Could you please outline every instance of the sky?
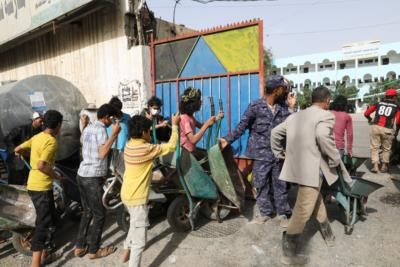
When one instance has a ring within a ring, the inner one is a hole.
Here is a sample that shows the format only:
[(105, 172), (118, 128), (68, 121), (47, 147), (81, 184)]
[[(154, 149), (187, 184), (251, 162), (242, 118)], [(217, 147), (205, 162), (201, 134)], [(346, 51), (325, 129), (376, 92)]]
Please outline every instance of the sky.
[[(274, 58), (278, 58), (339, 50), (346, 44), (362, 41), (379, 40), (383, 43), (387, 43), (400, 41), (400, 18), (399, 14), (400, 6), (400, 0), (304, 0), (244, 1), (218, 1), (206, 4), (202, 4), (191, 0), (181, 0), (177, 6), (175, 17), (176, 23), (198, 30), (256, 18), (262, 18), (264, 25), (264, 47), (271, 49)], [(155, 15), (169, 21), (173, 21), (173, 8), (176, 0), (147, 0), (148, 5)]]

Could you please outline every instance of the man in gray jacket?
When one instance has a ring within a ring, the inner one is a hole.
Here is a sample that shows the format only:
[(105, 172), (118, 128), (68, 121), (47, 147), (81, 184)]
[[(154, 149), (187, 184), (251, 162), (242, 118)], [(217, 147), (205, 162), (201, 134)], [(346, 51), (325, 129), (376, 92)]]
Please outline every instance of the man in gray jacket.
[(336, 167), (340, 166), (346, 182), (351, 183), (351, 179), (345, 169), (338, 151), (336, 148), (333, 133), (333, 128), (335, 121), (334, 115), (328, 111), (330, 99), (330, 91), (325, 87), (322, 86), (315, 89), (312, 93), (312, 106), (291, 116), (285, 121), (272, 130), (271, 139), (271, 148), (276, 157), (285, 161), (279, 179), (287, 182), (299, 184), (299, 187), (295, 207), (286, 232), (283, 233), (282, 244), (283, 252), (282, 263), (289, 265), (296, 264), (303, 264), (307, 262), (307, 257), (297, 254), (296, 249), (298, 242), (298, 238), (303, 231), (306, 223), (313, 214), (316, 218), (320, 225), (321, 233), (328, 246), (334, 245), (334, 237), (328, 220), (326, 211), (320, 191), (321, 185), (324, 178), (329, 186), (334, 183), (338, 178)]

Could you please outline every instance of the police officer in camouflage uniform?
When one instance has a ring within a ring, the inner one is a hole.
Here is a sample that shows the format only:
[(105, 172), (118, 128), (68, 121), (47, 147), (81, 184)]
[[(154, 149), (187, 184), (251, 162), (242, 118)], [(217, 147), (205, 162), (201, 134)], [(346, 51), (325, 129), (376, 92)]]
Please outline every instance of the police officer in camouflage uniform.
[(293, 112), (296, 101), (294, 95), (290, 94), (290, 83), (283, 76), (277, 75), (268, 77), (264, 90), (264, 96), (254, 102), (250, 103), (243, 115), (240, 122), (229, 137), (221, 138), (221, 143), (222, 147), (232, 143), (242, 135), (246, 129), (250, 130), (246, 154), (250, 158), (254, 160), (253, 167), (253, 185), (257, 191), (256, 200), (261, 215), (256, 218), (255, 223), (263, 223), (270, 219), (276, 212), (279, 216), (282, 227), (287, 227), (288, 218), (291, 214), (291, 210), (287, 200), (287, 183), (278, 179), (282, 166), (282, 162), (277, 159), (272, 152), (270, 142), (271, 134), (271, 130), (276, 126), (282, 122)]

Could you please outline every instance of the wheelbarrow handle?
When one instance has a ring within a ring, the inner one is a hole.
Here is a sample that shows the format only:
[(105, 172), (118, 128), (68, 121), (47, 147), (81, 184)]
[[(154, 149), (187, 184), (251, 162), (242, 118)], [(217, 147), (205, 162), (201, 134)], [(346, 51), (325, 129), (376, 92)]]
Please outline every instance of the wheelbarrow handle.
[(30, 170), (32, 170), (32, 168), (28, 162), (27, 162), (23, 156), (24, 155), (20, 155), (19, 157), (23, 162), (26, 167)]
[(176, 169), (178, 174), (179, 180), (184, 190), (184, 191), (189, 203), (189, 219), (191, 226), (192, 230), (194, 230), (194, 221), (193, 219), (194, 205), (193, 201), (191, 197), (189, 189), (184, 179), (181, 168), (180, 164), (181, 160), (181, 155), (180, 136), (180, 128), (178, 125), (178, 141), (176, 147)]

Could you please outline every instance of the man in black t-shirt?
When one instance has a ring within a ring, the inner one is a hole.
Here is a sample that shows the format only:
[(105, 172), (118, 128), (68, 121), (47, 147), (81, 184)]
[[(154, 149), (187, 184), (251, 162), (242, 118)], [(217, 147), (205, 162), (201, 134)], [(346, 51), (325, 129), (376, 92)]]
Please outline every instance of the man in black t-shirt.
[[(21, 126), (15, 128), (10, 131), (4, 138), (5, 144), (10, 154), (7, 160), (7, 164), (9, 173), (9, 178), (8, 180), (9, 184), (25, 184), (28, 176), (29, 171), (21, 160), (12, 156), (13, 154), (14, 148), (26, 141), (43, 130), (43, 118), (41, 114), (35, 111), (32, 115), (32, 119), (31, 123)], [(24, 159), (29, 163), (29, 158)]]
[[(379, 151), (382, 146), (382, 161), (381, 172), (387, 172), (389, 163), (392, 144), (393, 139), (397, 136), (400, 126), (400, 110), (397, 101), (397, 90), (392, 88), (386, 89), (385, 99), (375, 104), (368, 108), (364, 115), (368, 120), (372, 124), (370, 134), (371, 160), (373, 164), (372, 172), (378, 172), (380, 160), (379, 155)], [(372, 121), (371, 114), (371, 113), (375, 112), (375, 117)], [(396, 121), (396, 130), (394, 130), (394, 124)]]

